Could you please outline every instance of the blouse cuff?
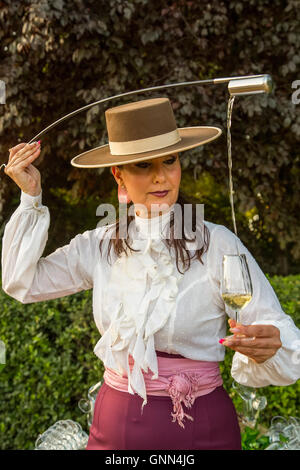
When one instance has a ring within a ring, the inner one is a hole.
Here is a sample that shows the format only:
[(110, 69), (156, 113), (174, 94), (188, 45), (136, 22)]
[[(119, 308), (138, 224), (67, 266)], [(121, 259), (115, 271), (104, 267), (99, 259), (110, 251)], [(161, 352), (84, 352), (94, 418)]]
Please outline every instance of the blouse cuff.
[(32, 196), (26, 193), (21, 190), (20, 204), (21, 208), (27, 209), (31, 209), (33, 208), (39, 210), (42, 206), (42, 189), (41, 192), (38, 196)]
[(299, 367), (293, 365), (292, 357), (293, 351), (291, 345), (293, 337), (290, 334), (291, 327), (283, 322), (269, 320), (260, 320), (254, 322), (250, 325), (265, 324), (276, 326), (280, 331), (280, 337), (282, 345), (273, 356), (262, 363), (256, 363), (246, 356), (238, 352), (235, 352), (232, 363), (231, 374), (234, 379), (239, 383), (253, 387), (263, 387), (271, 384), (280, 386), (293, 384), (299, 377)]

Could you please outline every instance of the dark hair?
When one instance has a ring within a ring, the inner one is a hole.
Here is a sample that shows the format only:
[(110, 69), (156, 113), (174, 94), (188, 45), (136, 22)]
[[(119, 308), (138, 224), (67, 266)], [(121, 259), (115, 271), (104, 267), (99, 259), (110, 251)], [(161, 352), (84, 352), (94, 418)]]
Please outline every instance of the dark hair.
[[(195, 251), (194, 255), (191, 257), (188, 250), (186, 248), (186, 241), (194, 241), (195, 237), (193, 240), (187, 238), (184, 229), (184, 217), (182, 217), (182, 238), (174, 238), (174, 230), (171, 229), (174, 225), (174, 216), (170, 222), (170, 239), (164, 239), (168, 246), (175, 248), (176, 258), (176, 263), (178, 271), (182, 274), (178, 265), (179, 256), (184, 267), (187, 266), (186, 270), (190, 269), (191, 260), (195, 258), (199, 260), (203, 265), (202, 256), (208, 249), (210, 237), (209, 230), (204, 223), (204, 232), (203, 236), (204, 240), (203, 246), (199, 249)], [(112, 246), (113, 246), (115, 254), (119, 257), (123, 251), (127, 256), (127, 252), (124, 243), (131, 251), (138, 251), (128, 245), (128, 232), (127, 234), (127, 238), (119, 238), (119, 228), (120, 220), (117, 220), (113, 227), (115, 230), (115, 238), (110, 238), (108, 246), (107, 260), (109, 256)], [(192, 204), (192, 229), (195, 234), (196, 216), (196, 203), (192, 201), (192, 202), (179, 190), (177, 202), (181, 207), (182, 213), (183, 215), (184, 204)], [(127, 226), (128, 228), (130, 223), (135, 217), (127, 213)], [(102, 238), (99, 245), (101, 256), (102, 254), (102, 244), (105, 238)], [(185, 252), (187, 254), (187, 258), (183, 257)], [(110, 226), (107, 231), (111, 228)]]

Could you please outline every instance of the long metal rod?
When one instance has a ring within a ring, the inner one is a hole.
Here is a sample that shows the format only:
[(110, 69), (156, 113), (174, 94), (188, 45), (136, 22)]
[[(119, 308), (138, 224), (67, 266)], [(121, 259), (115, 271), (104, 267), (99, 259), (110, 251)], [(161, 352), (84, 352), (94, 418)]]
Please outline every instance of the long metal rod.
[[(226, 77), (211, 79), (199, 80), (188, 82), (183, 82), (160, 85), (156, 86), (132, 91), (126, 92), (102, 99), (84, 106), (64, 116), (51, 124), (33, 137), (28, 143), (31, 143), (63, 121), (76, 115), (77, 114), (94, 106), (108, 101), (122, 97), (145, 92), (159, 90), (174, 87), (198, 85), (228, 83), (237, 80), (242, 80), (241, 86), (237, 81), (237, 88), (232, 83), (232, 87), (236, 90), (229, 90), (230, 93), (241, 94), (256, 93), (258, 88), (252, 87), (252, 91), (250, 92), (248, 83), (246, 86), (247, 79), (253, 79), (267, 76), (270, 81), (268, 88), (267, 86), (268, 93), (270, 90), (270, 84), (272, 80), (270, 76), (265, 74), (260, 74), (258, 75), (253, 75), (230, 77)], [(265, 92), (266, 88), (259, 87), (260, 92)], [(0, 166), (0, 170), (6, 166), (5, 162)], [(243, 81), (246, 83), (244, 87)]]
[(239, 80), (249, 78), (255, 78), (262, 77), (266, 74), (262, 74), (258, 75), (254, 75), (231, 77), (220, 78), (212, 79), (200, 80), (188, 82), (183, 82), (167, 84), (126, 92), (102, 99), (84, 106), (64, 116), (47, 127), (40, 132), (31, 139), (28, 143), (32, 142), (39, 138), (44, 133), (65, 120), (75, 115), (96, 105), (115, 99), (122, 97), (140, 93), (174, 87), (207, 84), (212, 84), (227, 83), (233, 80)]

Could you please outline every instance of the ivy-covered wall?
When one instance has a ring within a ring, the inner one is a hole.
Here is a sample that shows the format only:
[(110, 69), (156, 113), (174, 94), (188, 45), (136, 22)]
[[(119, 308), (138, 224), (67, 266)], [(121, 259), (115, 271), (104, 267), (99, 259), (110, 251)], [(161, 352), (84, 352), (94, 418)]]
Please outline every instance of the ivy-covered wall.
[[(49, 124), (77, 108), (115, 94), (157, 85), (202, 79), (269, 73), (276, 84), (272, 94), (237, 97), (234, 104), (232, 123), (233, 176), (235, 192), (235, 208), (247, 222), (239, 227), (239, 236), (255, 254), (265, 270), (273, 274), (299, 273), (300, 248), (299, 209), (299, 152), (300, 122), (299, 105), (291, 97), (297, 90), (292, 87), (298, 78), (300, 37), (299, 32), (300, 10), (297, 0), (242, 0), (238, 1), (148, 0), (44, 0), (39, 2), (2, 2), (0, 6), (0, 79), (6, 82), (6, 105), (0, 105), (0, 164), (7, 161), (9, 148), (20, 142), (26, 142)], [(42, 175), (43, 195), (52, 215), (49, 239), (49, 252), (67, 242), (79, 231), (95, 226), (96, 217), (90, 218), (95, 201), (106, 202), (116, 195), (116, 184), (108, 168), (84, 170), (70, 166), (70, 161), (76, 154), (107, 142), (104, 113), (106, 108), (127, 102), (125, 97), (79, 114), (50, 131), (42, 139), (42, 152), (36, 163)], [(168, 96), (174, 108), (178, 126), (215, 125), (223, 128), (224, 133), (217, 141), (184, 153), (187, 178), (191, 185), (201, 181), (205, 172), (209, 173), (213, 185), (222, 199), (228, 188), (226, 137), (227, 86), (223, 85), (175, 88), (136, 95), (129, 100), (143, 99), (156, 96)], [(3, 230), (3, 223), (9, 218), (19, 199), (19, 190), (2, 169), (0, 179), (0, 237)], [(211, 213), (216, 224), (223, 220), (222, 208), (214, 207)], [(227, 226), (233, 230), (231, 219), (227, 217)], [(211, 206), (207, 201), (207, 213), (210, 217)], [(61, 219), (66, 230), (61, 231)], [(83, 213), (88, 206), (88, 214)]]

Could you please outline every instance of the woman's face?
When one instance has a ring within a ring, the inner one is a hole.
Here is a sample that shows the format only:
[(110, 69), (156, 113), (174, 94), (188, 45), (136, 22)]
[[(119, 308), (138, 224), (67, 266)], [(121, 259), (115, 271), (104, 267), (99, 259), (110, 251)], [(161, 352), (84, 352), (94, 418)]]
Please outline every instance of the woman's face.
[[(181, 166), (178, 151), (165, 156), (143, 161), (112, 167), (112, 172), (118, 184), (123, 184), (126, 188), (128, 194), (132, 201), (136, 205), (142, 204), (146, 210), (142, 207), (136, 210), (137, 215), (144, 217), (151, 217), (151, 207), (152, 209), (152, 214), (160, 212), (160, 206), (165, 205), (161, 208), (161, 212), (166, 212), (170, 206), (177, 202), (181, 177)], [(152, 193), (158, 191), (167, 191), (166, 196), (160, 197)]]

